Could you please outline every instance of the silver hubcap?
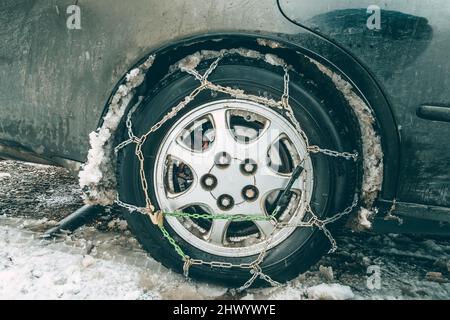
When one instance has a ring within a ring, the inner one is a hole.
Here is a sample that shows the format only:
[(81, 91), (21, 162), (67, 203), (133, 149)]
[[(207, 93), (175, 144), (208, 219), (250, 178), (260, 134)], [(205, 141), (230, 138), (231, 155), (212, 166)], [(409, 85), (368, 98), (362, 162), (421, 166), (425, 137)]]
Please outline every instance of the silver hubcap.
[[(310, 200), (313, 183), (312, 163), (307, 154), (306, 144), (296, 130), (283, 116), (271, 109), (253, 102), (241, 100), (222, 100), (203, 105), (183, 116), (172, 128), (163, 140), (156, 157), (154, 180), (157, 200), (161, 209), (168, 212), (179, 211), (194, 213), (203, 213), (233, 215), (269, 215), (281, 190), (285, 188), (289, 180), (293, 168), (303, 160), (304, 171), (291, 190), (295, 193), (288, 207), (277, 217), (278, 221), (296, 223), (303, 218), (306, 208), (305, 204)], [(271, 237), (270, 248), (281, 243), (295, 230), (291, 227), (274, 230), (274, 221), (232, 222), (225, 219), (217, 219), (211, 220), (167, 217), (167, 221), (176, 233), (192, 245), (206, 252), (220, 256), (239, 257), (254, 255), (263, 250), (269, 237)]]

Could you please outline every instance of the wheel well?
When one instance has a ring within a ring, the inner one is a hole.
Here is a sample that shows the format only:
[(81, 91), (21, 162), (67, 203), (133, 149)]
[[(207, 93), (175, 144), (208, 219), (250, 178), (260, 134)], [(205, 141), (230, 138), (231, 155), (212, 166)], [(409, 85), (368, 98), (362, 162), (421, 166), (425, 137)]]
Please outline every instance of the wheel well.
[[(341, 101), (347, 102), (347, 110), (354, 110), (349, 115), (362, 134), (355, 133), (356, 141), (367, 157), (371, 151), (379, 154), (375, 158), (377, 163), (368, 164), (364, 162), (363, 171), (373, 171), (371, 176), (365, 180), (373, 180), (376, 185), (372, 188), (366, 187), (364, 191), (364, 177), (362, 185), (363, 192), (366, 191), (366, 195), (363, 195), (364, 207), (370, 210), (381, 189), (383, 180), (383, 153), (386, 139), (383, 139), (386, 135), (377, 115), (387, 111), (374, 109), (356, 85), (341, 71), (335, 67), (333, 64), (309, 50), (277, 38), (266, 38), (259, 35), (211, 35), (204, 37), (195, 37), (162, 47), (149, 56), (143, 58), (126, 74), (116, 86), (104, 110), (99, 126), (97, 137), (101, 135), (101, 128), (107, 127), (111, 135), (103, 147), (106, 158), (102, 160), (96, 159), (95, 150), (92, 152), (92, 156), (88, 157), (88, 163), (80, 174), (80, 182), (87, 195), (86, 202), (90, 203), (108, 204), (115, 199), (115, 180), (111, 176), (114, 171), (110, 169), (100, 175), (102, 181), (93, 181), (87, 178), (90, 170), (101, 170), (102, 165), (113, 166), (115, 161), (113, 152), (114, 138), (122, 134), (114, 134), (124, 122), (122, 118), (135, 102), (139, 96), (160, 81), (169, 71), (170, 66), (185, 57), (200, 51), (200, 50), (216, 50), (219, 51), (223, 49), (247, 48), (261, 53), (262, 55), (275, 54), (285, 60), (288, 64), (292, 64), (299, 74), (320, 73), (323, 79), (320, 83), (311, 84), (316, 86), (323, 85), (332, 90), (330, 92), (341, 95)], [(113, 127), (104, 123), (111, 119), (110, 111), (120, 106), (119, 101), (123, 108), (113, 116), (120, 119)], [(364, 139), (373, 139), (364, 151)], [(369, 135), (363, 134), (368, 127), (372, 128)], [(89, 167), (89, 158), (94, 159), (94, 165)], [(132, 76), (137, 72), (137, 79)], [(107, 181), (107, 184), (102, 185), (102, 181)], [(359, 108), (359, 112), (355, 112), (355, 108)], [(93, 145), (91, 136), (91, 145)], [(374, 180), (377, 177), (380, 179)]]

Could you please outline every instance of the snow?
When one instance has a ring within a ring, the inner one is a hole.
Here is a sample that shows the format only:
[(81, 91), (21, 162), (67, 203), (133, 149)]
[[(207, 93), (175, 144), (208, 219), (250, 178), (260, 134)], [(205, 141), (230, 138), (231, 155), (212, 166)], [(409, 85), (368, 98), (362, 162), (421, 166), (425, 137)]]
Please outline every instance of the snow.
[(350, 287), (349, 286), (345, 286), (338, 284), (321, 284), (316, 286), (308, 288), (307, 293), (309, 299), (318, 300), (344, 300), (353, 299), (355, 296)]
[(440, 272), (429, 272), (426, 274), (426, 278), (429, 282), (430, 281), (441, 283), (445, 283), (449, 281), (443, 276), (444, 275)]
[[(273, 300), (346, 300), (357, 298), (350, 287), (348, 286), (336, 283), (322, 283), (315, 285), (309, 286), (304, 283), (300, 283), (293, 281), (287, 286), (281, 289), (262, 289), (269, 294), (263, 296), (264, 299)], [(249, 293), (242, 299), (251, 300), (261, 297), (255, 297), (255, 293)]]
[(334, 275), (333, 270), (331, 266), (327, 267), (320, 265), (319, 268), (319, 272), (320, 274), (325, 280), (329, 281), (333, 281), (334, 277)]
[[(365, 237), (352, 234), (337, 238), (340, 248), (336, 254), (324, 257), (319, 264), (282, 287), (250, 289), (244, 296), (230, 296), (226, 287), (189, 280), (165, 268), (146, 254), (128, 232), (100, 232), (90, 227), (84, 227), (73, 234), (54, 241), (39, 239), (40, 233), (29, 231), (40, 224), (47, 223), (46, 219), (22, 219), (0, 216), (0, 299), (178, 299), (185, 300), (196, 299), (291, 300), (314, 299), (415, 299), (419, 298), (434, 299), (448, 299), (450, 292), (448, 274), (450, 247), (448, 243), (431, 240), (415, 241), (396, 235), (380, 235)], [(366, 286), (367, 275), (366, 267), (373, 264), (379, 265), (381, 272), (381, 290), (369, 290)]]
[(358, 213), (358, 221), (360, 226), (366, 229), (370, 229), (372, 227), (372, 223), (369, 220), (373, 213), (373, 212), (368, 210), (362, 207)]
[(356, 221), (355, 229), (359, 230), (370, 228), (371, 224), (367, 218), (376, 216), (376, 210), (371, 209), (381, 189), (383, 180), (383, 154), (380, 137), (376, 132), (375, 126), (376, 122), (375, 118), (370, 108), (359, 95), (355, 93), (353, 86), (339, 75), (335, 73), (316, 60), (310, 58), (310, 61), (317, 66), (320, 71), (331, 79), (338, 90), (344, 95), (357, 118), (359, 123), (362, 141), (363, 157), (363, 167), (362, 198), (364, 205), (361, 210)]
[(263, 60), (264, 61), (275, 66), (283, 66), (287, 63), (283, 59), (273, 54), (263, 54), (257, 51), (249, 49), (243, 48), (235, 48), (231, 49), (223, 49), (219, 51), (209, 50), (202, 50), (186, 57), (182, 59), (173, 65), (169, 69), (171, 73), (177, 70), (186, 71), (190, 71), (194, 70), (199, 65), (201, 61), (209, 59), (215, 59), (221, 56), (232, 55), (239, 55), (246, 58)]
[[(323, 284), (335, 297), (343, 299), (345, 291), (329, 285), (336, 284), (351, 288), (355, 299), (450, 299), (450, 239), (390, 234), (382, 235), (336, 230), (334, 234), (339, 249), (333, 254), (326, 255), (308, 271), (281, 287), (249, 289), (244, 296), (230, 296), (228, 288), (185, 279), (181, 275), (173, 273), (151, 258), (140, 247), (120, 215), (109, 207), (105, 209), (105, 214), (92, 224), (97, 227), (85, 227), (54, 241), (48, 241), (38, 238), (42, 233), (83, 204), (71, 202), (79, 192), (75, 179), (64, 170), (56, 167), (24, 164), (20, 162), (0, 161), (0, 172), (9, 172), (12, 178), (0, 182), (0, 299), (34, 299), (38, 298), (59, 299), (254, 299), (277, 300), (310, 299), (309, 292), (315, 295), (318, 291), (315, 287)], [(368, 268), (374, 266), (380, 269), (381, 289), (372, 290), (367, 287)], [(72, 199), (66, 202), (54, 200), (59, 199)]]
[(155, 57), (151, 56), (137, 68), (131, 70), (126, 76), (125, 83), (119, 86), (116, 92), (113, 96), (107, 113), (104, 118), (102, 126), (89, 135), (90, 144), (90, 148), (86, 162), (79, 173), (79, 182), (84, 194), (85, 203), (92, 204), (108, 205), (113, 203), (117, 197), (115, 170), (115, 158), (113, 150), (112, 141), (115, 133), (134, 95), (134, 89), (140, 86), (144, 82), (145, 73), (153, 64)]
[(3, 179), (10, 178), (11, 176), (11, 174), (7, 173), (0, 172), (0, 180)]
[[(136, 281), (139, 277), (140, 270), (121, 263), (103, 260), (96, 261), (96, 267), (92, 269), (93, 258), (85, 258), (73, 248), (60, 244), (48, 244), (33, 238), (31, 234), (21, 232), (4, 226), (0, 226), (0, 240), (2, 244), (0, 251), (0, 299), (138, 299), (143, 293)], [(5, 242), (9, 242), (7, 247), (4, 246)]]
[(276, 66), (283, 66), (285, 65), (285, 61), (282, 59), (273, 54), (266, 54), (264, 60), (269, 64)]
[(272, 40), (260, 38), (258, 38), (257, 41), (258, 44), (262, 46), (266, 46), (271, 48), (274, 49), (280, 48), (284, 48), (284, 46), (280, 43)]
[(134, 68), (136, 69), (132, 69), (126, 76), (126, 80), (127, 82), (131, 82), (134, 79), (139, 76), (141, 72), (139, 68)]
[(118, 230), (125, 231), (127, 230), (128, 226), (127, 222), (124, 220), (118, 219), (114, 219), (108, 223), (108, 228), (111, 229), (117, 228)]
[(190, 70), (194, 70), (202, 60), (202, 57), (200, 52), (198, 52), (184, 58), (177, 63), (177, 66), (180, 70), (185, 71)]
[[(102, 234), (91, 228), (85, 228), (73, 236), (57, 241), (49, 241), (40, 239), (38, 234), (23, 228), (38, 223), (32, 220), (14, 219), (0, 216), (0, 299), (62, 299), (66, 300), (77, 299), (118, 299), (122, 300), (149, 299), (213, 299), (224, 295), (227, 289), (219, 286), (192, 283), (166, 269), (143, 252), (132, 239), (120, 237), (112, 233)], [(82, 238), (93, 238), (94, 249), (89, 255), (85, 252), (92, 242)]]

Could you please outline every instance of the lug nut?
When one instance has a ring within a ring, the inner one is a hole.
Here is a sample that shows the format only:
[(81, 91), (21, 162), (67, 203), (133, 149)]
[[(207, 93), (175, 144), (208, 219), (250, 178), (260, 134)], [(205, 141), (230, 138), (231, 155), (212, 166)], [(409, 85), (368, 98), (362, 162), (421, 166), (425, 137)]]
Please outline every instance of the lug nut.
[(223, 168), (228, 167), (231, 163), (231, 157), (228, 153), (224, 152), (220, 152), (222, 153), (218, 153), (215, 158), (215, 163), (218, 167)]
[(214, 183), (214, 182), (213, 178), (209, 177), (205, 179), (205, 185), (209, 187), (211, 187)]
[(254, 198), (256, 193), (255, 192), (255, 191), (251, 189), (247, 189), (245, 193), (246, 197), (250, 198)]
[(234, 204), (234, 200), (231, 196), (227, 195), (222, 195), (218, 198), (217, 203), (218, 207), (223, 210), (229, 210), (233, 208)]
[(242, 196), (246, 201), (250, 202), (254, 201), (258, 198), (259, 194), (259, 193), (258, 189), (254, 186), (253, 185), (249, 185), (249, 186), (244, 187), (242, 191)]
[(217, 185), (217, 179), (214, 175), (210, 174), (207, 174), (202, 177), (200, 182), (202, 187), (207, 190), (210, 191), (214, 189)]
[(246, 175), (253, 175), (257, 170), (257, 165), (253, 160), (247, 159), (242, 162), (240, 166), (241, 170), (242, 173)]
[(249, 164), (245, 164), (244, 166), (244, 170), (247, 172), (252, 172), (253, 170), (253, 165), (248, 163)]

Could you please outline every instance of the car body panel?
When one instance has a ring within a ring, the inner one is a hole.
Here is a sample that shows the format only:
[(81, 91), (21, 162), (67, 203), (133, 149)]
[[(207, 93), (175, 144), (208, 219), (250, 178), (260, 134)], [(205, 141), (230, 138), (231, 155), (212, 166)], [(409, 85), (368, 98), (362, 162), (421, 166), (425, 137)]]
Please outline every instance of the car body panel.
[[(302, 0), (279, 0), (280, 8), (287, 17), (295, 22), (323, 35), (352, 54), (370, 71), (381, 87), (391, 105), (398, 127), (401, 140), (401, 157), (397, 200), (428, 205), (450, 206), (450, 175), (449, 171), (450, 155), (448, 140), (450, 133), (450, 122), (444, 122), (423, 120), (416, 115), (417, 108), (423, 105), (450, 106), (450, 78), (450, 2), (443, 0), (408, 1), (388, 0), (345, 0), (341, 1), (319, 0), (312, 5), (310, 1)], [(369, 6), (379, 5), (381, 24), (379, 30), (367, 28), (367, 21), (373, 13)]]
[[(297, 14), (286, 19), (283, 15), (288, 3), (280, 2), (281, 12), (275, 0), (198, 1), (188, 0), (174, 0), (169, 3), (152, 0), (85, 0), (78, 3), (81, 9), (81, 30), (69, 30), (66, 26), (67, 15), (66, 8), (74, 2), (66, 0), (4, 0), (0, 6), (0, 20), (3, 26), (0, 35), (0, 144), (31, 151), (47, 159), (68, 159), (84, 162), (89, 147), (88, 134), (96, 129), (115, 86), (134, 65), (149, 53), (182, 41), (191, 44), (198, 37), (206, 35), (245, 35), (270, 38), (300, 47), (329, 62), (353, 80), (364, 97), (373, 108), (380, 124), (385, 154), (385, 173), (382, 198), (391, 200), (397, 196), (401, 201), (450, 207), (450, 174), (448, 170), (449, 148), (443, 144), (450, 131), (450, 123), (426, 121), (415, 116), (415, 108), (422, 103), (450, 104), (450, 92), (446, 90), (450, 65), (444, 54), (450, 52), (449, 25), (443, 19), (433, 20), (429, 16), (436, 12), (424, 10), (407, 11), (406, 16), (426, 17), (430, 23), (425, 23), (423, 32), (414, 31), (400, 39), (364, 32), (347, 33), (346, 26), (327, 18), (320, 20), (315, 27), (307, 22), (316, 15), (332, 15), (346, 3), (343, 8), (354, 9), (350, 1), (332, 1), (326, 6), (320, 5), (322, 1), (296, 1), (312, 11), (288, 10)], [(349, 48), (347, 38), (357, 45)], [(363, 23), (368, 18), (364, 10)], [(288, 20), (294, 19), (301, 27)]]
[(16, 142), (41, 154), (64, 157), (84, 162), (88, 148), (87, 134), (95, 129), (101, 114), (114, 86), (133, 64), (151, 51), (169, 42), (196, 34), (207, 34), (213, 32), (247, 30), (254, 32), (293, 32), (297, 28), (285, 20), (272, 1), (238, 1), (234, 3), (226, 3), (222, 1), (193, 1), (177, 0), (168, 2), (141, 0), (126, 1), (94, 0), (80, 2), (82, 30), (69, 30), (66, 26), (66, 8), (74, 1), (62, 0), (55, 1), (39, 0), (2, 0), (0, 12), (2, 27), (0, 35), (0, 101), (1, 109), (0, 140)]

